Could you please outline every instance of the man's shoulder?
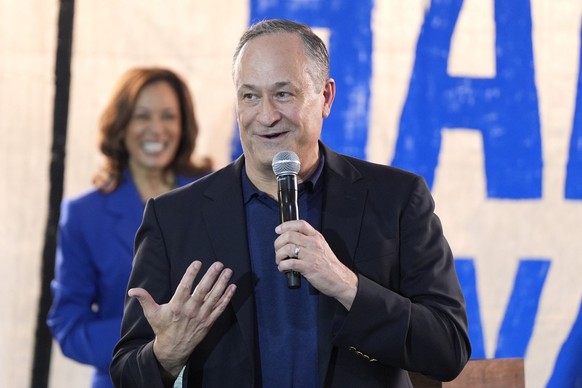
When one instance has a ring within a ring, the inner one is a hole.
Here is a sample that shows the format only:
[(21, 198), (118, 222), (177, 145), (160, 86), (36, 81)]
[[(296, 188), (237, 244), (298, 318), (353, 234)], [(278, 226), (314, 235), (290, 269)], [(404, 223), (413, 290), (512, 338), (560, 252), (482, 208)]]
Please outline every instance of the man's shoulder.
[(423, 178), (416, 173), (385, 164), (383, 164), (365, 160), (351, 156), (342, 154), (336, 154), (340, 161), (350, 168), (353, 168), (364, 181), (372, 181), (376, 184), (378, 182), (383, 182), (387, 184), (393, 184), (397, 182), (401, 184), (411, 183)]
[(240, 183), (237, 177), (237, 168), (233, 161), (224, 167), (183, 186), (179, 187), (156, 198), (156, 202), (162, 204), (168, 202), (172, 203), (185, 201), (189, 202), (198, 198), (210, 195), (214, 192), (221, 192), (226, 188)]

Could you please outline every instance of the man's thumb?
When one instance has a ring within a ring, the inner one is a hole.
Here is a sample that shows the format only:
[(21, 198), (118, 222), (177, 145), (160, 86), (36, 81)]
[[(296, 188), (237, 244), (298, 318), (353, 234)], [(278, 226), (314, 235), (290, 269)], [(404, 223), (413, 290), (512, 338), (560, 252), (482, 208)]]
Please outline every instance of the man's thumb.
[(141, 288), (133, 288), (128, 291), (128, 296), (137, 299), (140, 304), (146, 315), (150, 312), (157, 307), (157, 305), (149, 293), (145, 289)]

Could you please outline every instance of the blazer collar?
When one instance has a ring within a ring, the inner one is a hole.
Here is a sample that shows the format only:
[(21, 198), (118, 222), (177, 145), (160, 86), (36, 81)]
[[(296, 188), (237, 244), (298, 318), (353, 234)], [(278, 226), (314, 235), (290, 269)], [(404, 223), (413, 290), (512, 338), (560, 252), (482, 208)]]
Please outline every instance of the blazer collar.
[(116, 238), (131, 251), (133, 250), (133, 238), (140, 224), (142, 218), (144, 207), (139, 194), (130, 174), (124, 171), (123, 179), (118, 187), (112, 192), (108, 194), (103, 194), (104, 198), (104, 206), (105, 216), (113, 220), (113, 228)]
[(114, 191), (106, 195), (106, 208), (110, 213), (121, 215), (126, 214), (130, 211), (134, 211), (138, 209), (143, 212), (144, 205), (141, 200), (140, 195), (129, 171), (127, 169), (123, 171), (120, 183)]

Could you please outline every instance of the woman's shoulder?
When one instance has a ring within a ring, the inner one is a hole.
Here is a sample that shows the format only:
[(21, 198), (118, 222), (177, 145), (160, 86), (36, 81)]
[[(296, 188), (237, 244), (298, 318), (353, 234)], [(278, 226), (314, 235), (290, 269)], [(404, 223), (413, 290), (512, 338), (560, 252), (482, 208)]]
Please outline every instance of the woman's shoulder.
[(127, 206), (128, 196), (130, 195), (122, 193), (119, 187), (110, 193), (105, 193), (93, 187), (76, 195), (65, 198), (62, 203), (61, 208), (62, 215), (67, 215), (72, 213), (81, 216), (85, 215), (93, 217), (103, 214), (103, 210), (112, 206), (116, 203), (121, 203), (116, 207), (123, 206)]
[(77, 207), (78, 206), (84, 206), (88, 204), (92, 204), (101, 200), (104, 198), (105, 194), (101, 193), (97, 188), (93, 187), (77, 194), (69, 196), (64, 198), (63, 203), (69, 206)]
[(100, 198), (104, 195), (94, 188), (85, 191), (81, 193), (64, 198), (61, 204), (60, 222), (61, 226), (65, 225), (82, 224), (87, 220), (93, 218), (94, 213), (99, 213), (102, 207), (99, 203), (103, 200)]

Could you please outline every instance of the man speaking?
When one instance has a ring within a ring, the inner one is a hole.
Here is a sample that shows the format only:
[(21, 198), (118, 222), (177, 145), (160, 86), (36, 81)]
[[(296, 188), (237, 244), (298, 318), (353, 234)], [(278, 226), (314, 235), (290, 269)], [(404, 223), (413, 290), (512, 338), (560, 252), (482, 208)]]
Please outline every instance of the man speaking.
[[(415, 371), (443, 381), (457, 377), (470, 356), (464, 300), (455, 271), (452, 253), (444, 237), (429, 190), (421, 177), (392, 167), (378, 165), (336, 153), (319, 141), (324, 119), (330, 115), (336, 91), (334, 80), (329, 77), (329, 59), (324, 43), (306, 26), (286, 20), (266, 20), (252, 26), (241, 38), (234, 55), (233, 64), (237, 119), (244, 155), (226, 167), (193, 184), (149, 201), (136, 240), (135, 262), (129, 284), (121, 338), (116, 347), (110, 374), (117, 387), (171, 387), (182, 368), (184, 387), (411, 387), (408, 371)], [(277, 179), (272, 167), (273, 157), (282, 150), (296, 153), (301, 163), (297, 181), (299, 219), (281, 222)], [(298, 272), (301, 277), (298, 287), (289, 288), (286, 273)]]

